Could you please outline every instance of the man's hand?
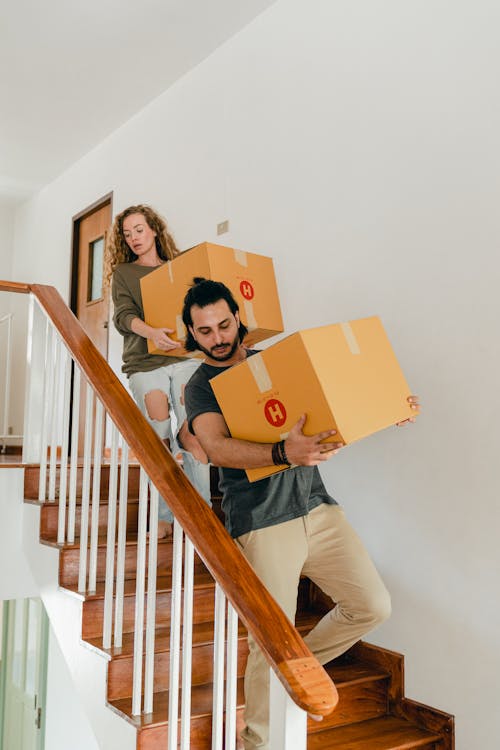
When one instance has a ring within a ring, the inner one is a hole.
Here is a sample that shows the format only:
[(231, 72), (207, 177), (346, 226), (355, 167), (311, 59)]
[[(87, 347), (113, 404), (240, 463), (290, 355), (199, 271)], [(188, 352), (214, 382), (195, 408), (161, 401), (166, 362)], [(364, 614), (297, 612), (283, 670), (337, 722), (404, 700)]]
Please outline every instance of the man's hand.
[[(410, 403), (412, 409), (416, 410), (420, 408), (419, 397), (415, 395), (412, 395), (407, 398), (408, 403)], [(414, 423), (416, 418), (417, 417), (411, 417), (396, 423), (398, 427), (409, 422)]]
[[(231, 437), (226, 423), (222, 415), (218, 413), (207, 412), (199, 415), (193, 419), (193, 427), (201, 445), (213, 465), (229, 468), (249, 469), (269, 466), (273, 463), (272, 452), (273, 444), (267, 443), (263, 444)], [(304, 435), (302, 431), (306, 418), (304, 414), (291, 429), (288, 437), (285, 441), (285, 449), (289, 462), (295, 465), (312, 466), (328, 459), (342, 447), (343, 443), (339, 442), (322, 444), (321, 441), (335, 434), (334, 430), (322, 432), (310, 437)]]
[(172, 340), (174, 339), (169, 338), (168, 334), (173, 333), (173, 329), (167, 328), (151, 328), (151, 336), (147, 336), (154, 342), (156, 348), (165, 351), (169, 351), (180, 346), (179, 342)]
[(306, 466), (313, 466), (327, 460), (339, 450), (344, 444), (340, 442), (322, 443), (321, 441), (336, 434), (335, 430), (324, 431), (312, 436), (306, 436), (303, 432), (303, 427), (306, 421), (306, 415), (302, 415), (297, 422), (291, 429), (285, 443), (285, 449), (287, 457), (291, 464)]

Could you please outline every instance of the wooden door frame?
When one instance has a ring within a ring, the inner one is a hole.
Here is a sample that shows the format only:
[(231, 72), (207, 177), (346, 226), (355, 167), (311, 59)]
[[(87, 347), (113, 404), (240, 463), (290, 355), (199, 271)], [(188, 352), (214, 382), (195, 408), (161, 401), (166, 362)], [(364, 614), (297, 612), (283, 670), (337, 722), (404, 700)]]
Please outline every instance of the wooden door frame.
[(40, 668), (44, 676), (40, 685), (39, 702), (42, 706), (41, 723), (39, 739), (39, 750), (44, 750), (45, 746), (46, 723), (47, 711), (48, 668), (49, 652), (50, 645), (49, 641), (50, 637), (50, 621), (43, 600), (41, 600), (42, 613), (41, 634), (41, 642), (43, 650), (40, 662)]
[[(108, 204), (110, 205), (111, 216), (113, 216), (113, 191), (111, 191), (72, 217), (72, 228), (71, 249), (72, 255), (70, 277), (70, 307), (75, 316), (77, 312), (78, 271), (79, 256), (80, 228), (81, 222), (93, 213)], [(109, 330), (107, 336), (109, 345)]]

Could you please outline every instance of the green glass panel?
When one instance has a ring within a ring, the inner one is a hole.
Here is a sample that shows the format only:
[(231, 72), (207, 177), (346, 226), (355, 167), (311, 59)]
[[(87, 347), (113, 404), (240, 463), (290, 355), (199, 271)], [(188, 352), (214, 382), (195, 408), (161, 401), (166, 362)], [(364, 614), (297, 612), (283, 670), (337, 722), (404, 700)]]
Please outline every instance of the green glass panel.
[(12, 669), (12, 684), (19, 688), (23, 688), (24, 668), (24, 649), (25, 627), (25, 613), (26, 609), (24, 600), (16, 600), (13, 604), (14, 613), (13, 632)]
[(26, 670), (25, 693), (30, 696), (34, 696), (36, 692), (37, 666), (39, 656), (38, 651), (38, 637), (40, 626), (41, 609), (39, 600), (29, 599), (27, 644), (26, 665)]
[(90, 243), (90, 281), (89, 285), (90, 297), (88, 301), (92, 301), (102, 298), (103, 286), (103, 271), (104, 249), (104, 237), (101, 237)]

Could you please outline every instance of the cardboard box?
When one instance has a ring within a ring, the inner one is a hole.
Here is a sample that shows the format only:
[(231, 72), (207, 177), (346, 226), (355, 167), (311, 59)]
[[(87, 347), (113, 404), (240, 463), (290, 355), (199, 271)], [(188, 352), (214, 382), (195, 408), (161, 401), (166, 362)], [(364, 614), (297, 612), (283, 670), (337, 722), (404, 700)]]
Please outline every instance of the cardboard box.
[[(309, 436), (332, 428), (338, 431), (330, 440), (348, 444), (417, 414), (406, 401), (411, 393), (379, 318), (372, 317), (306, 330), (291, 335), (212, 379), (211, 384), (232, 436), (236, 438), (271, 444), (283, 439), (302, 414), (308, 415), (303, 432)], [(253, 481), (281, 471), (284, 467), (268, 466), (247, 471), (248, 480)]]
[[(153, 327), (166, 327), (174, 329), (173, 339), (184, 342), (186, 333), (181, 317), (184, 298), (195, 276), (223, 282), (232, 292), (240, 308), (240, 318), (250, 331), (244, 343), (249, 346), (283, 331), (283, 324), (272, 259), (268, 257), (205, 242), (186, 251), (141, 279), (141, 291), (146, 322)], [(172, 350), (172, 356), (194, 356), (183, 348)], [(148, 352), (158, 354), (169, 354), (161, 350), (156, 349), (152, 341), (148, 340)]]

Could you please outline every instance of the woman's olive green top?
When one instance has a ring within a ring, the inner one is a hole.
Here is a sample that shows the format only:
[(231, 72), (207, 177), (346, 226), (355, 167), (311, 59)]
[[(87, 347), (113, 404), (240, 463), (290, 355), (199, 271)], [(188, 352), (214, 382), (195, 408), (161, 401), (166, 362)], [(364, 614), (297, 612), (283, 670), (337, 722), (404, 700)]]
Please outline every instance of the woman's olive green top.
[(144, 321), (144, 314), (140, 284), (140, 279), (156, 269), (154, 267), (144, 266), (133, 263), (122, 263), (115, 268), (112, 277), (112, 296), (114, 307), (113, 321), (116, 328), (123, 337), (123, 363), (122, 370), (128, 377), (135, 372), (144, 372), (153, 370), (159, 367), (184, 360), (180, 357), (149, 354), (147, 347), (147, 340), (131, 330), (131, 323), (134, 318), (138, 318)]

